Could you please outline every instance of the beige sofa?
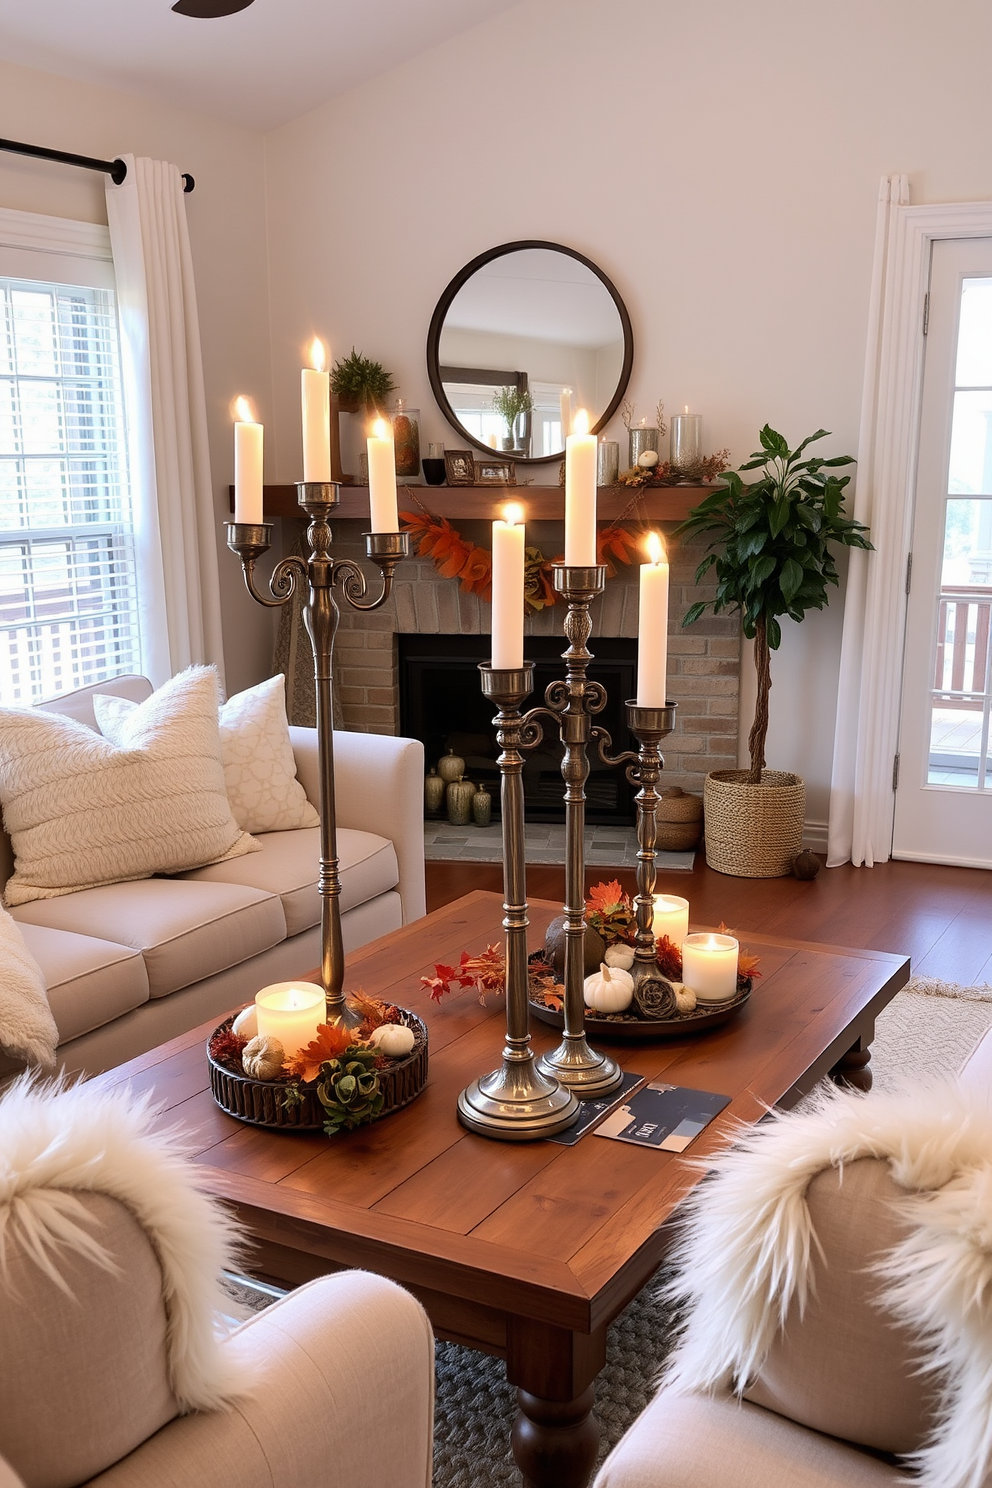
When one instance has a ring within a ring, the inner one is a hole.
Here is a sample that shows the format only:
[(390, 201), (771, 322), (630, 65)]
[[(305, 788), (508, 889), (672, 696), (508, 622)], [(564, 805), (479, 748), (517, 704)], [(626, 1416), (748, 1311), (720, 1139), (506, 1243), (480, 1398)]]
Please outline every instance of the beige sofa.
[[(13, 908), (11, 912), (44, 973), (60, 1038), (59, 1059), (66, 1070), (96, 1072), (126, 1060), (252, 997), (260, 987), (304, 973), (319, 964), (318, 827), (259, 835), (263, 851), (182, 874), (90, 889)], [(346, 952), (423, 914), (425, 910), (422, 804), (423, 746), (416, 740), (336, 731), (334, 738), (337, 828), (342, 888), (342, 929)], [(95, 727), (92, 694), (112, 693), (141, 701), (154, 690), (147, 678), (128, 676), (83, 689), (42, 706), (78, 718)], [(291, 728), (299, 778), (314, 805), (318, 800), (318, 767), (315, 729)], [(9, 838), (0, 832), (0, 886), (14, 867)], [(18, 1067), (0, 1054), (0, 1077)]]

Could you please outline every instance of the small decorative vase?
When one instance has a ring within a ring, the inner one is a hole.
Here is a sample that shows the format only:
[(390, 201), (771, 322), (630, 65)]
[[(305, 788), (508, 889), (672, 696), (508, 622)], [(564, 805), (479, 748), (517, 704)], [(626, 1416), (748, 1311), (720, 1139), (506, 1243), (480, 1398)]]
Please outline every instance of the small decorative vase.
[(446, 784), (433, 767), (425, 779), (424, 790), (426, 812), (431, 815), (438, 815), (443, 808), (445, 800)]
[(463, 776), (466, 768), (466, 763), (464, 759), (456, 755), (453, 750), (449, 749), (448, 753), (439, 760), (437, 770), (442, 780), (447, 784), (457, 781)]
[(492, 814), (492, 797), (489, 791), (481, 787), (475, 791), (471, 803), (472, 816), (476, 826), (481, 827), (486, 827), (490, 825)]
[(629, 428), (629, 466), (633, 467), (637, 465), (641, 455), (650, 450), (658, 453), (660, 459), (660, 431), (658, 427), (641, 424)]
[(396, 407), (392, 417), (392, 424), (394, 444), (395, 472), (398, 477), (408, 480), (418, 478), (420, 474), (420, 410), (407, 408), (402, 400), (397, 400)]
[(472, 804), (476, 789), (473, 783), (460, 777), (448, 785), (446, 795), (448, 820), (452, 825), (461, 826), (468, 825), (472, 819)]
[(597, 486), (604, 486), (610, 485), (617, 481), (619, 470), (619, 442), (601, 439), (597, 447)]

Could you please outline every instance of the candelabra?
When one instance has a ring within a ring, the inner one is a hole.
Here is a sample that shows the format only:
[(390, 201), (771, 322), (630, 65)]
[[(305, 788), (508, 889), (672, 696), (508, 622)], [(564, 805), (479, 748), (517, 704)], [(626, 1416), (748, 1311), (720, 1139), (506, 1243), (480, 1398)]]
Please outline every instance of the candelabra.
[(313, 650), (318, 741), (320, 834), (321, 978), (326, 1000), (326, 1022), (357, 1027), (362, 1018), (343, 996), (344, 960), (340, 912), (340, 884), (334, 796), (332, 660), (340, 612), (332, 590), (338, 585), (351, 608), (368, 612), (382, 605), (391, 593), (395, 566), (411, 550), (408, 533), (365, 533), (366, 555), (380, 567), (382, 591), (370, 600), (366, 575), (355, 561), (332, 558), (330, 518), (341, 497), (337, 482), (296, 482), (300, 509), (310, 519), (307, 535), (309, 558), (291, 556), (278, 561), (269, 581), (269, 596), (259, 591), (254, 582), (254, 564), (271, 546), (272, 523), (227, 522), (229, 547), (240, 557), (246, 585), (254, 600), (267, 607), (281, 607), (303, 592), (303, 619)]
[[(613, 1092), (622, 1082), (622, 1070), (612, 1058), (590, 1047), (585, 1034), (584, 979), (585, 933), (585, 788), (589, 773), (589, 744), (594, 742), (605, 764), (626, 768), (629, 780), (637, 785), (638, 879), (635, 978), (657, 976), (652, 928), (655, 877), (657, 785), (663, 765), (658, 742), (673, 730), (676, 704), (650, 708), (628, 701), (626, 718), (640, 748), (612, 757), (610, 734), (592, 721), (608, 701), (603, 685), (588, 678), (591, 603), (605, 588), (606, 566), (556, 565), (552, 580), (568, 606), (563, 628), (570, 645), (564, 656), (567, 677), (546, 687), (544, 705), (521, 714), (520, 705), (532, 690), (533, 663), (514, 670), (480, 666), (483, 694), (496, 703), (500, 760), (505, 900), (507, 1035), (502, 1067), (474, 1082), (458, 1098), (460, 1120), (475, 1131), (509, 1141), (551, 1135), (573, 1123), (578, 1108), (574, 1098), (596, 1098)], [(561, 770), (565, 782), (564, 1035), (558, 1047), (535, 1063), (530, 1047), (526, 939), (527, 918), (522, 771), (523, 753), (541, 742), (545, 720), (556, 723), (564, 749)]]

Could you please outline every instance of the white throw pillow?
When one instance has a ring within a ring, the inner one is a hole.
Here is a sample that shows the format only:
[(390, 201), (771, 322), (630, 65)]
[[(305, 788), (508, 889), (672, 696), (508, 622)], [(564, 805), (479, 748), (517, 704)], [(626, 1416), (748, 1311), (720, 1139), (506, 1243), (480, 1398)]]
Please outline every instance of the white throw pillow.
[[(254, 833), (297, 829), (319, 825), (319, 816), (299, 782), (286, 713), (284, 677), (280, 674), (232, 697), (219, 710), (220, 748), (227, 794), (233, 816), (244, 831)], [(127, 699), (98, 694), (93, 701), (99, 728), (117, 742), (121, 721), (139, 705)]]
[(230, 698), (220, 709), (220, 741), (227, 793), (233, 814), (243, 830), (255, 833), (297, 829), (319, 825), (319, 816), (299, 782), (286, 713), (284, 677), (280, 674)]
[(7, 1053), (31, 1063), (52, 1066), (55, 1062), (58, 1032), (48, 1001), (45, 981), (41, 970), (28, 948), (17, 924), (6, 911), (0, 908), (0, 1046)]
[(103, 737), (78, 720), (37, 710), (0, 709), (0, 800), (15, 854), (15, 870), (4, 890), (9, 906), (61, 895), (84, 888), (178, 872), (258, 850), (260, 846), (238, 828), (227, 801), (219, 745), (216, 674), (212, 668), (193, 667), (180, 674), (115, 722), (114, 739)]

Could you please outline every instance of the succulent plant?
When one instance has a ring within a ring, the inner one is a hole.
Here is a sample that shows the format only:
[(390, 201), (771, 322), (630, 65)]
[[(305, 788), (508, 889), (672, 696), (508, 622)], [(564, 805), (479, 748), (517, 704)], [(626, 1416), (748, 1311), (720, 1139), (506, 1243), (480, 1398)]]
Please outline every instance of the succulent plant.
[(374, 408), (381, 413), (385, 407), (389, 394), (395, 390), (395, 384), (391, 376), (379, 362), (372, 360), (357, 352), (354, 347), (350, 355), (335, 362), (331, 374), (331, 390), (338, 396), (369, 408)]
[(375, 1120), (382, 1111), (384, 1100), (375, 1066), (378, 1051), (351, 1046), (340, 1058), (325, 1061), (321, 1067), (321, 1078), (317, 1086), (317, 1094), (325, 1113), (324, 1131), (330, 1137), (342, 1130), (351, 1130)]

